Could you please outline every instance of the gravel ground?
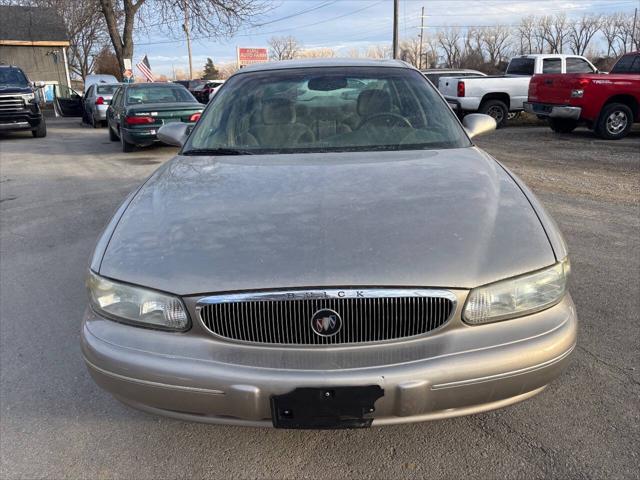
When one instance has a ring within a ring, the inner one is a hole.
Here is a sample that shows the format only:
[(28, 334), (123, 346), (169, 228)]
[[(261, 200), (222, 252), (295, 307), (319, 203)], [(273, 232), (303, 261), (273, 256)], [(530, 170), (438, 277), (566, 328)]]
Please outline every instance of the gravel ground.
[(480, 415), (428, 423), (349, 431), (279, 431), (185, 423), (141, 413), (122, 405), (93, 384), (83, 364), (78, 344), (80, 319), (86, 302), (83, 281), (89, 255), (101, 230), (124, 196), (176, 150), (169, 148), (153, 148), (122, 155), (117, 144), (109, 143), (106, 130), (84, 128), (75, 120), (51, 120), (47, 139), (33, 139), (29, 133), (0, 136), (0, 478), (257, 478), (324, 478), (347, 477), (382, 478), (638, 478), (640, 433), (640, 133), (637, 129), (629, 138), (614, 143), (597, 140), (586, 129), (560, 137), (541, 127), (511, 127), (481, 138), (478, 143), (523, 178), (553, 214), (567, 238), (572, 256), (572, 292), (581, 320), (578, 348), (566, 373), (539, 396), (513, 407)]

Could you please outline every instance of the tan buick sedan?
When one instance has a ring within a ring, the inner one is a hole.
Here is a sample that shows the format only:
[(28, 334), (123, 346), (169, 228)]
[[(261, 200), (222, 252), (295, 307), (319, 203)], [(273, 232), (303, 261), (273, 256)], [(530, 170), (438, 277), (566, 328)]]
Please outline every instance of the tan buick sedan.
[(82, 324), (82, 351), (94, 381), (125, 403), (146, 411), (192, 421), (286, 428), (347, 428), (429, 420), (488, 411), (530, 398), (543, 390), (565, 367), (576, 342), (577, 316), (567, 288), (569, 265), (566, 246), (554, 222), (525, 185), (500, 163), (474, 145), (471, 138), (496, 127), (490, 116), (468, 115), (462, 126), (437, 91), (418, 71), (398, 61), (326, 60), (273, 63), (246, 68), (229, 79), (210, 103), (194, 128), (180, 123), (164, 125), (158, 135), (163, 141), (182, 146), (178, 155), (155, 172), (117, 211), (98, 243), (88, 272), (89, 305)]

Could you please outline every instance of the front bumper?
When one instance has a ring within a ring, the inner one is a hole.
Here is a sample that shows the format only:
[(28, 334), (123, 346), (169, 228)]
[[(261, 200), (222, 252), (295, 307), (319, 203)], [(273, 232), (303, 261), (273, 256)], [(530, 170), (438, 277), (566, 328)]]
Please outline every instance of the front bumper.
[(480, 99), (476, 97), (457, 97), (445, 96), (445, 98), (450, 107), (455, 111), (459, 111), (472, 112), (478, 111), (480, 104)]
[(42, 115), (38, 108), (34, 106), (34, 109), (26, 109), (18, 111), (6, 112), (0, 112), (0, 131), (32, 129), (36, 128), (42, 120)]
[(579, 120), (582, 109), (578, 107), (530, 102), (524, 102), (524, 110), (529, 113), (543, 117), (564, 119)]
[(532, 397), (559, 375), (568, 362), (576, 341), (577, 318), (572, 299), (568, 295), (558, 305), (539, 313), (513, 320), (480, 326), (466, 326), (460, 320), (459, 312), (440, 332), (414, 340), (370, 346), (345, 347), (279, 348), (233, 344), (219, 340), (205, 333), (195, 318), (192, 331), (183, 334), (162, 332), (132, 327), (101, 318), (90, 310), (86, 312), (81, 333), (83, 354), (91, 375), (99, 385), (127, 404), (143, 410), (187, 420), (254, 426), (271, 426), (270, 398), (303, 387), (328, 387), (378, 385), (384, 389), (384, 396), (377, 401), (373, 425), (414, 422), (476, 413), (501, 407)]
[(154, 127), (144, 128), (129, 129), (121, 128), (120, 133), (124, 136), (124, 140), (132, 144), (140, 146), (148, 146), (152, 144), (157, 141), (157, 132), (160, 126), (152, 126)]

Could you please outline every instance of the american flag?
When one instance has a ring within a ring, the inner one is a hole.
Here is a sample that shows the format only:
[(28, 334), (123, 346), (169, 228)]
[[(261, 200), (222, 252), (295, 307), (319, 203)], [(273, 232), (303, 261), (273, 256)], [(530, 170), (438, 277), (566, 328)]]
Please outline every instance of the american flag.
[(136, 65), (140, 71), (144, 76), (148, 82), (153, 82), (154, 78), (151, 69), (150, 64), (148, 60), (147, 55), (145, 55), (141, 62)]

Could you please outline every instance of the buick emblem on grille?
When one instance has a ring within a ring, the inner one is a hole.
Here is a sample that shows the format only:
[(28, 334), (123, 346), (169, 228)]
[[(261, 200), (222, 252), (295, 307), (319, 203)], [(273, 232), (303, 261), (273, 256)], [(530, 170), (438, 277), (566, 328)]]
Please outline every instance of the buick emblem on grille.
[(336, 335), (342, 329), (342, 320), (339, 314), (333, 310), (329, 309), (320, 309), (311, 317), (311, 326), (313, 331), (318, 335), (328, 337)]

